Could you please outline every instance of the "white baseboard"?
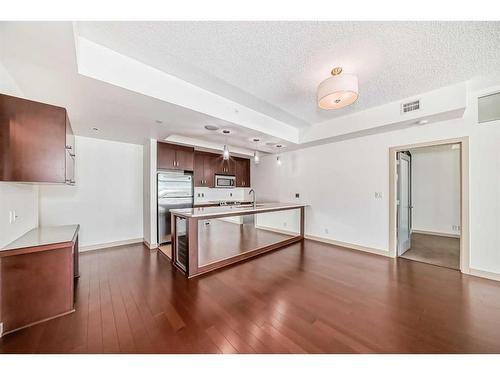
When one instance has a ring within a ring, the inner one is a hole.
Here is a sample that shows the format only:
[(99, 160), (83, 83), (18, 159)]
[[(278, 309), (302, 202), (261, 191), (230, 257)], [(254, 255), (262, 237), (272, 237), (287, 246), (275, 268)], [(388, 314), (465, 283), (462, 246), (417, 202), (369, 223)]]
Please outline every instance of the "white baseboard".
[(374, 254), (383, 256), (390, 257), (389, 251), (385, 251), (380, 249), (367, 247), (365, 246), (344, 242), (326, 238), (312, 235), (307, 235), (303, 236), (308, 239), (329, 244), (333, 245), (347, 248), (357, 250)]
[(258, 229), (269, 231), (282, 234), (293, 236), (297, 236), (300, 234), (297, 232), (289, 231), (272, 227), (259, 225), (255, 225), (255, 228)]
[(460, 234), (447, 233), (441, 232), (428, 231), (422, 230), (416, 230), (412, 229), (412, 233), (421, 234), (431, 235), (438, 236), (454, 238), (460, 238)]
[(131, 239), (127, 240), (110, 242), (106, 243), (99, 244), (86, 246), (80, 246), (79, 251), (79, 252), (83, 252), (96, 250), (113, 247), (125, 245), (134, 244), (143, 242), (143, 238), (137, 238), (135, 239)]
[(498, 273), (491, 272), (479, 270), (471, 268), (469, 268), (468, 272), (463, 272), (473, 276), (474, 276), (488, 279), (498, 281), (500, 281), (500, 274)]
[(149, 243), (146, 239), (142, 239), (142, 241), (146, 247), (147, 247), (151, 250), (158, 248), (158, 244), (154, 243)]

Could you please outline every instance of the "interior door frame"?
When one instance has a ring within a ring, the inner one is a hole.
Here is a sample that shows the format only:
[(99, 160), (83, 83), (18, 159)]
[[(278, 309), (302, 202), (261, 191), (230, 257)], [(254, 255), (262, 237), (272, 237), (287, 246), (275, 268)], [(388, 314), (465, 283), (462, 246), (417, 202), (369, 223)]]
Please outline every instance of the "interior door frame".
[[(397, 203), (399, 194), (399, 201), (401, 197), (400, 187), (399, 183), (401, 178), (400, 173), (401, 163), (401, 159), (406, 159), (408, 163), (408, 196), (409, 200), (408, 205), (408, 228), (409, 234), (408, 236), (411, 244), (412, 217), (413, 216), (412, 207), (413, 202), (412, 191), (412, 158), (404, 152), (397, 152), (396, 155), (397, 160), (400, 164), (396, 163), (397, 186), (396, 193), (396, 201)], [(400, 222), (401, 218), (399, 214), (399, 209), (401, 206), (401, 201), (398, 208), (397, 204), (397, 209), (396, 225), (397, 233), (396, 237), (398, 241), (397, 246), (396, 252), (397, 256), (401, 256), (404, 252), (400, 255), (398, 230), (400, 227)], [(408, 248), (405, 252), (409, 250)]]
[(469, 241), (470, 237), (469, 216), (469, 136), (464, 137), (455, 138), (389, 147), (389, 212), (389, 255), (392, 257), (397, 257), (397, 207), (396, 203), (397, 195), (397, 181), (396, 177), (397, 173), (397, 153), (403, 151), (410, 151), (412, 149), (431, 146), (453, 144), (460, 144), (460, 225), (461, 229), (460, 236), (460, 271), (463, 273), (470, 273), (470, 252)]

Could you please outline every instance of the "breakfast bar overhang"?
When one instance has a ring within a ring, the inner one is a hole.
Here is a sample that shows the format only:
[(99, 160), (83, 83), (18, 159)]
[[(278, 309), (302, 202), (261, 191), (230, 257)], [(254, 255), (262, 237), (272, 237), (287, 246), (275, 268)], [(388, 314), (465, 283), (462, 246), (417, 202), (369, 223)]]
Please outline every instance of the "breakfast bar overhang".
[(301, 241), (304, 237), (304, 224), (305, 204), (275, 203), (261, 203), (255, 204), (234, 206), (206, 207), (171, 210), (172, 220), (172, 262), (176, 268), (181, 270), (188, 278), (194, 277), (237, 262)]

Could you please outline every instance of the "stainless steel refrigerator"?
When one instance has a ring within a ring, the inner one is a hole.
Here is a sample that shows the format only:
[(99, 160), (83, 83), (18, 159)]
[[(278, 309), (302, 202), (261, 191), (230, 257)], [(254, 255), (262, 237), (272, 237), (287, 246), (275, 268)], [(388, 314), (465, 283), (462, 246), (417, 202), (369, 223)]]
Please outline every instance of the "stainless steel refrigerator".
[(177, 171), (173, 172), (158, 172), (157, 177), (158, 207), (158, 244), (171, 243), (171, 218), (170, 209), (193, 208), (193, 175), (187, 172)]

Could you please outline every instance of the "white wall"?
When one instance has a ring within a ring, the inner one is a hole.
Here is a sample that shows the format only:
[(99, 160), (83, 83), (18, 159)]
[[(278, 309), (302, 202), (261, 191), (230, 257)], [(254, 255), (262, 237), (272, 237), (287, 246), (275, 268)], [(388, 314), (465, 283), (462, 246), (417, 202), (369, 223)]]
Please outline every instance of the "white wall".
[[(0, 249), (25, 233), (38, 225), (38, 186), (27, 184), (16, 184), (0, 182)], [(22, 96), (22, 92), (0, 62), (0, 93), (17, 96)], [(15, 211), (17, 217), (15, 222), (9, 224), (9, 211)]]
[[(34, 185), (24, 184), (0, 183), (0, 248), (13, 241), (28, 231), (38, 226), (38, 187)], [(9, 223), (9, 211), (14, 211), (17, 217), (15, 222)]]
[[(250, 188), (234, 188), (230, 189), (226, 188), (218, 188), (198, 187), (194, 187), (194, 200), (195, 204), (204, 203), (212, 201), (219, 201), (223, 200), (232, 201), (252, 201), (253, 197), (249, 194)], [(257, 201), (259, 198), (257, 195)]]
[(84, 248), (89, 246), (93, 246), (121, 241), (138, 240), (143, 238), (143, 146), (116, 142), (76, 136), (76, 186), (60, 185), (40, 185), (40, 225), (53, 225), (80, 224), (80, 246)]
[(417, 230), (457, 235), (461, 232), (455, 227), (460, 225), (460, 149), (453, 148), (449, 145), (411, 149), (412, 161), (412, 186), (413, 214), (412, 229)]
[[(262, 157), (261, 164), (252, 169), (252, 182), (260, 198), (288, 202), (295, 201), (295, 191), (301, 194), (301, 200), (311, 205), (306, 209), (305, 234), (381, 250), (389, 253), (389, 147), (465, 136), (469, 136), (470, 190), (470, 266), (478, 270), (500, 273), (500, 252), (498, 246), (500, 242), (500, 135), (500, 122), (477, 125), (477, 95), (498, 90), (499, 86), (477, 91), (469, 91), (464, 118), (425, 125), (307, 148), (282, 154), (282, 166), (278, 167), (274, 156)], [(374, 192), (382, 192), (382, 199), (376, 199)]]

